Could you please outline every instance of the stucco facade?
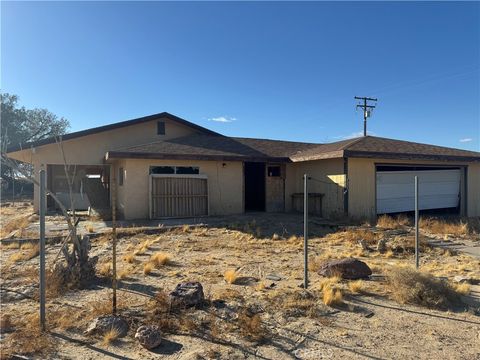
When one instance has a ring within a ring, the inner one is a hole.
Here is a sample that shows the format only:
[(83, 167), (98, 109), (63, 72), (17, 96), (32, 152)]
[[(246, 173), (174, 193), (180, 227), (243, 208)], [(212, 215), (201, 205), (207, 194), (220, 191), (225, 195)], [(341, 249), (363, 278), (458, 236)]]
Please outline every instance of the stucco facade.
[[(109, 169), (106, 191), (114, 190), (116, 207), (120, 215), (126, 219), (147, 219), (150, 214), (150, 166), (199, 167), (199, 175), (207, 176), (208, 202), (208, 214), (213, 215), (226, 215), (243, 213), (246, 209), (246, 179), (250, 179), (245, 170), (249, 162), (262, 162), (268, 170), (270, 164), (280, 167), (279, 175), (270, 178), (266, 169), (264, 179), (256, 178), (254, 183), (267, 188), (258, 198), (265, 196), (265, 211), (293, 211), (292, 194), (303, 194), (303, 173), (310, 175), (309, 192), (323, 194), (321, 213), (325, 217), (348, 213), (351, 217), (372, 219), (376, 217), (376, 164), (443, 165), (462, 167), (460, 215), (480, 216), (480, 154), (471, 152), (458, 155), (458, 150), (380, 138), (352, 139), (330, 144), (316, 144), (285, 142), (272, 140), (232, 138), (225, 137), (167, 113), (161, 113), (167, 115), (145, 117), (101, 128), (92, 129), (66, 137), (60, 144), (54, 141), (9, 152), (9, 157), (33, 164), (37, 181), (40, 168), (47, 170), (49, 165), (64, 165), (63, 153), (68, 165), (101, 165)], [(401, 160), (399, 154), (391, 152), (391, 158), (352, 156), (352, 151), (365, 139), (370, 142), (358, 151), (386, 151), (392, 148), (390, 140), (413, 151), (406, 158), (414, 158), (419, 150), (436, 157), (473, 159), (472, 161), (416, 160)], [(39, 198), (38, 190), (35, 186), (34, 207), (38, 212)], [(158, 122), (164, 122), (165, 132), (158, 131)], [(191, 142), (178, 140), (192, 135), (195, 140)], [(144, 152), (134, 152), (131, 147), (140, 146)], [(165, 145), (168, 152), (158, 151)], [(115, 151), (117, 156), (107, 156)]]
[(117, 207), (126, 219), (145, 219), (149, 217), (149, 170), (150, 166), (190, 166), (199, 167), (200, 174), (206, 175), (208, 180), (209, 215), (224, 215), (239, 214), (243, 212), (243, 162), (198, 161), (186, 160), (157, 160), (135, 159), (129, 159), (114, 164), (116, 168), (123, 167), (125, 173), (123, 186), (118, 186), (118, 202)]

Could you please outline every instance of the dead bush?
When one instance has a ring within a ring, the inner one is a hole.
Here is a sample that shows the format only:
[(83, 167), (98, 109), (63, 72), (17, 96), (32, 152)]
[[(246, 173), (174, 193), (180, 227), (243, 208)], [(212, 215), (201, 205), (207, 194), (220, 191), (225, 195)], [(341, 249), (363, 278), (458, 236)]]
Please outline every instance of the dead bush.
[(460, 295), (455, 290), (452, 286), (445, 281), (438, 279), (427, 273), (420, 272), (412, 268), (406, 267), (394, 267), (387, 272), (387, 286), (392, 295), (393, 299), (399, 303), (404, 304), (411, 304), (418, 305), (434, 309), (446, 310), (455, 309), (463, 305)]
[(386, 229), (399, 229), (404, 227), (410, 225), (410, 221), (407, 216), (402, 214), (395, 217), (394, 217), (384, 214), (379, 217), (377, 221), (377, 227), (383, 228)]
[(238, 324), (240, 331), (241, 335), (248, 339), (252, 341), (259, 342), (266, 338), (266, 329), (259, 314), (250, 315), (247, 311), (242, 311), (238, 317)]
[(16, 262), (25, 261), (29, 260), (39, 255), (39, 244), (31, 244), (29, 243), (27, 247), (27, 244), (23, 244), (18, 252), (15, 253), (10, 256), (10, 261)]
[(343, 239), (351, 243), (356, 244), (361, 240), (365, 241), (367, 245), (376, 245), (381, 235), (365, 229), (349, 229), (339, 234), (343, 237)]
[[(463, 236), (469, 234), (469, 224), (459, 219), (453, 219), (445, 220), (436, 218), (426, 217), (427, 218), (421, 217), (419, 223), (419, 228), (430, 233), (434, 234), (443, 235), (450, 234), (456, 236)], [(470, 224), (474, 224), (473, 219)]]
[(170, 255), (161, 252), (157, 252), (151, 256), (150, 262), (154, 264), (154, 265), (157, 269), (165, 265), (167, 265), (170, 263), (171, 259)]
[(238, 278), (238, 274), (236, 270), (232, 269), (225, 271), (224, 276), (225, 281), (229, 284), (234, 284), (235, 282)]
[(7, 236), (11, 234), (14, 230), (19, 230), (20, 236), (25, 229), (30, 223), (29, 219), (30, 215), (26, 215), (28, 216), (17, 217), (7, 222), (2, 226), (0, 231), (1, 235), (2, 238)]

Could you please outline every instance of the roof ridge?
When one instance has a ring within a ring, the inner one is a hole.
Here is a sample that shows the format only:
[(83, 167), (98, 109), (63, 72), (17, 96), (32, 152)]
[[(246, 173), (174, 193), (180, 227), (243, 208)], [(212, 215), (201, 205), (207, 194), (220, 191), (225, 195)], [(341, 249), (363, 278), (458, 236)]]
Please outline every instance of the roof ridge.
[(284, 142), (299, 144), (314, 145), (322, 145), (325, 143), (320, 143), (302, 142), (289, 140), (269, 139), (264, 138), (244, 137), (240, 137), (234, 136), (229, 138), (236, 139), (256, 140), (265, 141)]
[(355, 144), (356, 144), (361, 141), (368, 137), (370, 137), (368, 134), (367, 136), (363, 136), (356, 138), (350, 139), (351, 141), (341, 147), (341, 150), (345, 150), (349, 147)]

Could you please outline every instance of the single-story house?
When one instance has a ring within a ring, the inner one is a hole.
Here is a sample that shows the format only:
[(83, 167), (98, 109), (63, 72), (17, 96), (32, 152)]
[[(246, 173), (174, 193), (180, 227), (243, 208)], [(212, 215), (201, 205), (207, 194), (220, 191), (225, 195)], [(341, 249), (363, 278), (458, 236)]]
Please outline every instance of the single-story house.
[[(420, 178), (420, 209), (445, 209), (463, 216), (480, 216), (480, 153), (471, 151), (370, 136), (323, 144), (247, 138), (227, 137), (163, 111), (158, 114), (63, 135), (60, 142), (55, 138), (9, 147), (8, 154), (11, 158), (33, 164), (37, 178), (39, 169), (46, 169), (47, 188), (68, 204), (68, 186), (64, 166), (64, 154), (73, 183), (75, 209), (108, 208), (114, 201), (119, 214), (126, 219), (136, 219), (238, 214), (250, 211), (280, 212), (302, 210), (304, 172), (309, 175), (310, 210), (326, 218), (339, 213), (359, 218), (375, 218), (378, 214), (411, 211), (414, 207), (414, 175)], [(34, 196), (34, 208), (38, 211), (39, 195), (37, 187)], [(47, 207), (54, 209), (55, 203), (47, 198)]]

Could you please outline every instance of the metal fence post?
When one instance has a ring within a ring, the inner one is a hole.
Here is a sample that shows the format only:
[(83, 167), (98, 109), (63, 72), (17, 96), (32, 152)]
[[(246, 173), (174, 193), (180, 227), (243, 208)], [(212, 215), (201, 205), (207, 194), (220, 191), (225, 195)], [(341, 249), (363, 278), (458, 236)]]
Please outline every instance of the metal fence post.
[(308, 203), (308, 175), (304, 173), (304, 289), (307, 289), (308, 285), (308, 214), (309, 210)]
[(117, 274), (116, 267), (117, 263), (116, 254), (117, 236), (116, 229), (116, 188), (116, 172), (117, 170), (115, 166), (112, 166), (113, 172), (112, 176), (111, 191), (111, 196), (112, 222), (112, 291), (113, 289), (112, 298), (112, 314), (116, 316), (117, 308)]
[(45, 295), (46, 291), (45, 274), (45, 212), (46, 208), (45, 179), (45, 170), (41, 169), (39, 173), (40, 177), (40, 194), (39, 209), (40, 231), (39, 247), (40, 267), (40, 278), (39, 280), (40, 284), (39, 288), (40, 296), (40, 325), (43, 332), (46, 328), (45, 323), (46, 314), (45, 313)]
[(418, 227), (419, 219), (419, 187), (418, 176), (415, 176), (415, 265), (417, 270), (419, 267), (419, 225)]

